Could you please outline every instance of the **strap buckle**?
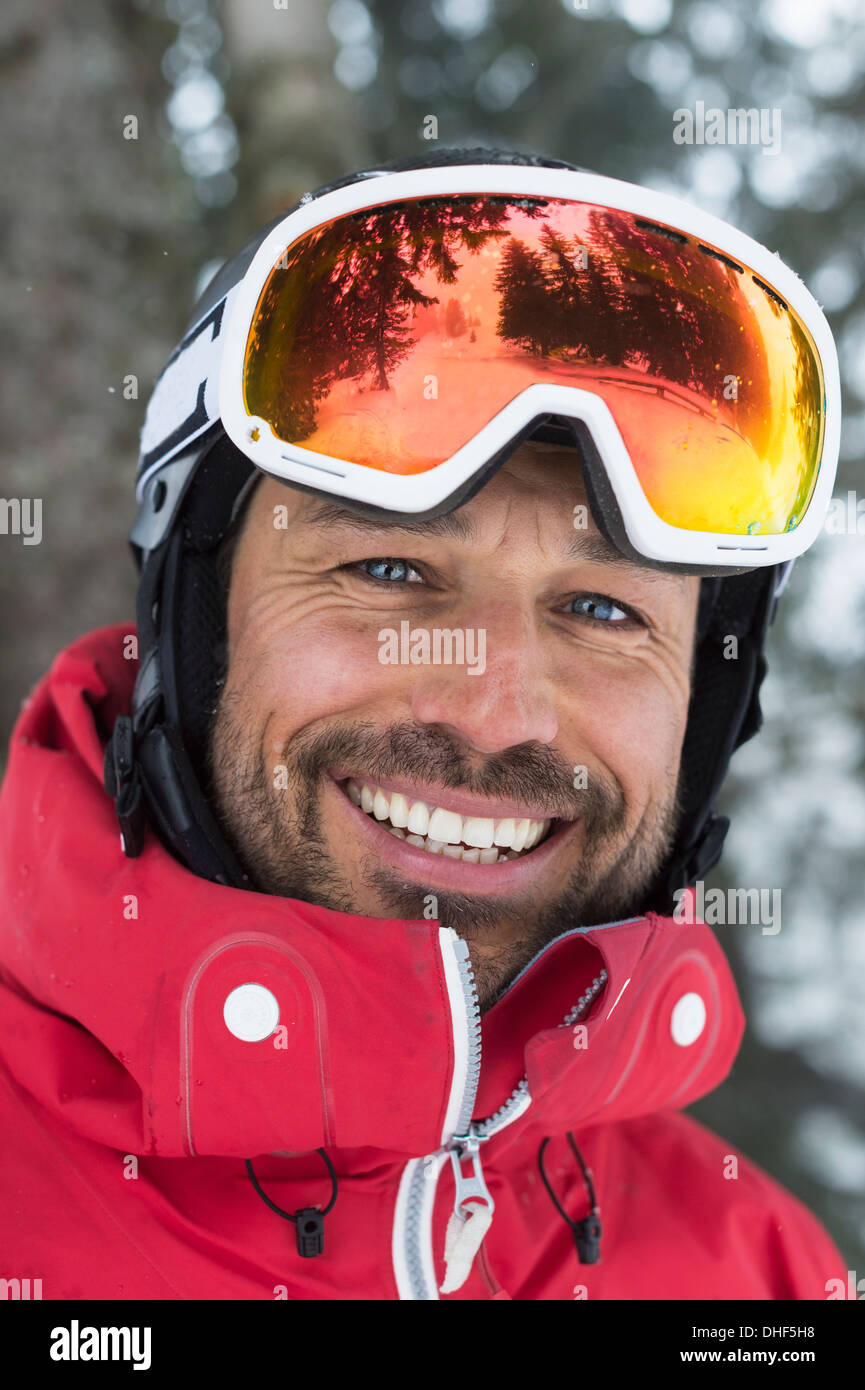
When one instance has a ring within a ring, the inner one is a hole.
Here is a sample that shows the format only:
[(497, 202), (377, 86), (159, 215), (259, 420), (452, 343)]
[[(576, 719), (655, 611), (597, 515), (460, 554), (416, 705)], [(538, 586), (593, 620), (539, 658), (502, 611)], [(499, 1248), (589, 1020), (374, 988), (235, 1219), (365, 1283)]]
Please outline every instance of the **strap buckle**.
[(142, 785), (134, 751), (134, 738), (132, 720), (129, 715), (119, 715), (116, 720), (112, 734), (106, 746), (104, 765), (104, 784), (106, 792), (115, 801), (115, 810), (120, 828), (121, 847), (126, 857), (137, 857), (142, 851), (146, 826), (146, 818)]

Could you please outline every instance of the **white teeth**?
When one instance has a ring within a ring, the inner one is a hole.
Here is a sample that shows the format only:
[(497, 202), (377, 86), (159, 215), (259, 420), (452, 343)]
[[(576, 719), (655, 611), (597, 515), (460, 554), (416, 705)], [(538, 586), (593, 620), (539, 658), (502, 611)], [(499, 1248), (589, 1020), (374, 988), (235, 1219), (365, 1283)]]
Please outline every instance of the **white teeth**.
[(494, 846), (488, 849), (466, 848), (461, 845), (451, 845), (413, 834), (408, 834), (401, 828), (387, 826), (388, 833), (432, 854), (444, 854), (452, 858), (474, 863), (491, 864), (503, 861), (506, 857), (515, 858), (520, 857), (512, 852), (508, 855), (501, 853)]
[(518, 822), (511, 842), (511, 846), (513, 850), (519, 851), (525, 848), (530, 829), (532, 822), (528, 819), (523, 819)]
[(391, 822), (382, 826), (398, 838), (434, 854), (440, 853), (472, 863), (490, 864), (516, 858), (536, 845), (548, 832), (551, 821), (506, 817), (499, 820), (488, 817), (465, 817), (441, 807), (431, 807), (422, 800), (411, 800), (401, 793), (388, 793), (377, 787), (348, 778), (345, 784), (346, 793), (352, 802), (380, 822)]
[(463, 836), (463, 821), (461, 815), (436, 807), (429, 819), (428, 831), (432, 837), (451, 845), (459, 844)]
[(516, 829), (516, 821), (510, 817), (499, 822), (496, 827), (493, 842), (494, 845), (506, 848), (510, 848)]
[(486, 849), (492, 847), (495, 822), (490, 818), (479, 818), (469, 817), (463, 820), (462, 840), (470, 846)]
[(537, 833), (532, 845), (536, 844), (547, 835), (551, 824), (551, 820), (545, 820), (540, 823)]
[[(430, 826), (430, 814), (429, 809), (424, 801), (414, 801), (408, 814), (407, 827), (410, 831), (418, 835), (425, 836)], [(437, 836), (435, 838), (446, 838)]]

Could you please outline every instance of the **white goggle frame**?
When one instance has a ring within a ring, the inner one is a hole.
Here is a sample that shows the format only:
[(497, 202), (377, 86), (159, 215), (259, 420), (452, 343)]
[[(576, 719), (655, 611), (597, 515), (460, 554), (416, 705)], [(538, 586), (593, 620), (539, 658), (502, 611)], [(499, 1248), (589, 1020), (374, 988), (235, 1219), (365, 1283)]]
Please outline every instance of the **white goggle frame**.
[[(376, 174), (305, 202), (267, 233), (242, 277), (186, 336), (157, 383), (149, 405), (142, 435), (142, 462), (137, 491), (139, 499), (153, 474), (219, 420), (229, 438), (260, 470), (289, 482), (406, 517), (436, 512), (537, 416), (554, 413), (583, 423), (591, 435), (610, 482), (630, 546), (654, 564), (746, 568), (779, 564), (801, 555), (819, 535), (829, 505), (836, 472), (840, 437), (840, 379), (834, 339), (821, 309), (795, 273), (776, 256), (741, 231), (675, 197), (604, 176), (561, 169), (479, 164)], [(649, 506), (611, 410), (600, 396), (579, 387), (537, 383), (524, 389), (445, 462), (423, 474), (401, 476), (325, 455), (276, 438), (268, 422), (247, 412), (242, 390), (244, 360), (250, 327), (262, 290), (289, 246), (312, 229), (346, 214), (406, 199), (478, 193), (564, 199), (608, 207), (672, 228), (716, 248), (765, 282), (801, 318), (819, 354), (825, 389), (824, 431), (821, 459), (812, 498), (796, 529), (780, 534), (735, 535), (682, 529), (667, 523)]]

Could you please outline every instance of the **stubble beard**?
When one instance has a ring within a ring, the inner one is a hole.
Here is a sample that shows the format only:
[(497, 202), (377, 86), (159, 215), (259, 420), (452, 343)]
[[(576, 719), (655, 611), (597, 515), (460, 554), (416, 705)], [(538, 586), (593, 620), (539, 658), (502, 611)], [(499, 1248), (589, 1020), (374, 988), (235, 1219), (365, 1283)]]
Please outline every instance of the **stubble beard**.
[[(318, 812), (320, 787), (330, 767), (362, 768), (382, 780), (432, 781), (473, 794), (515, 802), (554, 804), (563, 819), (582, 818), (582, 851), (564, 890), (553, 900), (539, 906), (537, 886), (503, 900), (434, 889), (435, 916), (469, 944), (481, 1012), (486, 1012), (539, 950), (565, 931), (642, 915), (649, 890), (671, 847), (679, 812), (674, 777), (663, 800), (646, 813), (634, 831), (627, 831), (625, 797), (619, 784), (607, 774), (589, 773), (587, 789), (575, 791), (571, 772), (557, 753), (542, 745), (522, 745), (490, 758), (480, 773), (439, 726), (394, 725), (384, 730), (364, 724), (309, 726), (294, 735), (273, 765), (267, 767), (250, 718), (244, 718), (242, 693), (224, 690), (213, 717), (208, 753), (209, 795), (228, 841), (258, 890), (347, 913), (358, 913), (358, 887), (349, 881), (322, 835)], [(381, 907), (371, 915), (416, 920), (424, 916), (431, 890), (401, 877), (395, 868), (370, 865), (361, 871), (362, 886)], [(277, 787), (274, 767), (285, 768)]]

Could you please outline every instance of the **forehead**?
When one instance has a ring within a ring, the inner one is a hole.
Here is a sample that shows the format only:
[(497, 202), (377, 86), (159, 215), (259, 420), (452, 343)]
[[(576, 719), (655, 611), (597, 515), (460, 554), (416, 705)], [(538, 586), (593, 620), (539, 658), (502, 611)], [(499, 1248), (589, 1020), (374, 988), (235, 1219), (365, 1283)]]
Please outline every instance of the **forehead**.
[(600, 532), (588, 507), (578, 450), (534, 441), (520, 444), (474, 497), (446, 515), (430, 519), (395, 518), (383, 515), (370, 518), (348, 508), (339, 498), (325, 499), (302, 493), (274, 479), (265, 478), (258, 490), (261, 507), (287, 506), (292, 517), (313, 532), (352, 535), (379, 541), (389, 533), (412, 534), (449, 542), (467, 549), (510, 542), (521, 547), (532, 545), (559, 564), (577, 561), (614, 565), (647, 579), (674, 583), (683, 576), (642, 564), (619, 553)]
[[(345, 506), (339, 498), (317, 505), (310, 499), (310, 505), (304, 509), (304, 519), (320, 524), (352, 524), (352, 518), (359, 518), (361, 526), (409, 530), (419, 533), (448, 535), (457, 540), (473, 541), (485, 530), (506, 524), (515, 529), (528, 513), (535, 517), (542, 516), (547, 523), (559, 527), (564, 519), (570, 528), (574, 504), (586, 501), (579, 455), (572, 449), (541, 453), (523, 445), (518, 447), (470, 499), (440, 517), (419, 519), (390, 517), (382, 514), (367, 518)], [(587, 515), (587, 528), (598, 532), (593, 519)]]

